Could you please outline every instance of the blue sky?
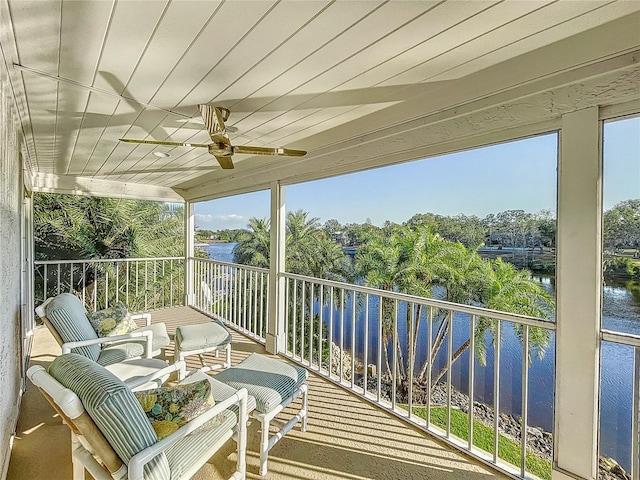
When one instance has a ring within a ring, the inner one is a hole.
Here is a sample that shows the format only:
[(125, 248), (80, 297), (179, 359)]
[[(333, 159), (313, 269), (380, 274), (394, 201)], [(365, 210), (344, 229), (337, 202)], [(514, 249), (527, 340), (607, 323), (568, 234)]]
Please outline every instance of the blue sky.
[[(415, 214), (430, 212), (443, 215), (476, 215), (480, 217), (510, 209), (520, 209), (530, 212), (537, 212), (543, 209), (556, 210), (557, 164), (558, 139), (556, 134), (549, 134), (498, 145), (327, 179), (286, 186), (287, 211), (303, 209), (322, 222), (334, 218), (343, 223), (364, 223), (368, 218), (376, 225), (382, 225), (386, 219), (401, 224)], [(640, 118), (605, 123), (604, 138), (604, 205), (607, 210), (620, 201), (632, 198), (640, 198)], [(207, 229), (244, 228), (251, 217), (269, 217), (269, 191), (262, 191), (195, 204), (196, 226)]]

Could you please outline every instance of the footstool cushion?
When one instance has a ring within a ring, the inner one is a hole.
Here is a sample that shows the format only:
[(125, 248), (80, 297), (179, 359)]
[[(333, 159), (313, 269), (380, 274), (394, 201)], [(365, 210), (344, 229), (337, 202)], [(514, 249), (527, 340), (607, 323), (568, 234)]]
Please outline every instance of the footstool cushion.
[(304, 383), (307, 379), (308, 373), (305, 368), (297, 366), (263, 355), (254, 353), (239, 364), (215, 375), (215, 379), (235, 389), (246, 388), (250, 396), (255, 398), (257, 410), (262, 413), (268, 413), (278, 406)]
[(216, 347), (232, 342), (232, 335), (218, 319), (213, 321), (201, 324), (181, 326), (177, 327), (176, 332), (176, 343), (179, 347), (181, 351), (188, 351)]

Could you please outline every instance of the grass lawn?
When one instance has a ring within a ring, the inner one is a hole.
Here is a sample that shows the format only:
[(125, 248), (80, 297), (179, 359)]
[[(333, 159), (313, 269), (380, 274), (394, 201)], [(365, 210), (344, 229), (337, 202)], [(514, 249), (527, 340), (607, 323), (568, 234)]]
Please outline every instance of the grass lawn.
[[(498, 441), (498, 453), (500, 458), (506, 462), (520, 468), (521, 464), (520, 449), (520, 444), (501, 434)], [(526, 471), (542, 479), (551, 480), (551, 462), (531, 452), (526, 453)], [(473, 434), (473, 445), (487, 452), (493, 453), (493, 429), (481, 423), (474, 419)], [(468, 420), (468, 415), (457, 409), (451, 409), (451, 433), (464, 440), (468, 440), (469, 435)], [(431, 407), (431, 423), (446, 430), (446, 407)], [(426, 420), (426, 407), (417, 407), (413, 406), (413, 414)], [(401, 406), (406, 409), (406, 405)]]

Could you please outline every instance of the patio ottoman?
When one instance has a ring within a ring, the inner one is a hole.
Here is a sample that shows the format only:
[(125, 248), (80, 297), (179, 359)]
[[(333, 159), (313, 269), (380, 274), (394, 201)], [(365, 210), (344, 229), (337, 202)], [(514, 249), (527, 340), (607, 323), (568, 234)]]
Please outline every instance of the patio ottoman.
[[(308, 387), (306, 383), (308, 376), (307, 369), (267, 356), (254, 353), (243, 361), (235, 366), (216, 374), (213, 378), (235, 389), (246, 388), (250, 397), (255, 398), (256, 406), (250, 415), (261, 423), (260, 462), (260, 475), (264, 476), (267, 471), (268, 452), (296, 423), (302, 420), (301, 430), (305, 432), (307, 427), (308, 399)], [(275, 433), (269, 438), (269, 429), (271, 420), (300, 395), (303, 395), (301, 408), (294, 416)]]
[[(191, 355), (198, 355), (202, 366), (201, 371), (208, 371), (223, 368), (229, 368), (231, 365), (231, 347), (232, 335), (222, 323), (218, 319), (213, 321), (201, 324), (182, 326), (176, 327), (175, 342), (175, 352), (174, 356), (176, 362), (182, 360)], [(226, 358), (223, 363), (214, 365), (207, 365), (203, 355), (204, 353), (215, 352), (217, 358), (220, 350), (226, 350)]]

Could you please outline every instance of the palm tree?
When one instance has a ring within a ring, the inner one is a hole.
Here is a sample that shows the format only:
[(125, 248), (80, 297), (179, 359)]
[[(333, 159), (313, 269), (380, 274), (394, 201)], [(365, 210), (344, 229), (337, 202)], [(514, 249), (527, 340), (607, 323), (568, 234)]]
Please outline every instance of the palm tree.
[[(285, 268), (287, 272), (321, 278), (343, 278), (348, 271), (347, 257), (338, 243), (330, 239), (322, 229), (318, 219), (309, 217), (307, 212), (300, 210), (294, 212), (288, 212), (286, 224), (286, 250)], [(238, 263), (265, 268), (269, 268), (270, 244), (270, 222), (266, 219), (251, 218), (248, 225), (249, 230), (243, 233), (238, 240), (238, 244), (234, 248), (234, 260)]]
[[(365, 285), (374, 288), (387, 291), (396, 291), (401, 263), (401, 250), (397, 236), (377, 235), (364, 244), (355, 256), (355, 273), (358, 278), (362, 278)], [(390, 375), (391, 369), (386, 346), (393, 340), (393, 301), (381, 295), (380, 299), (382, 314), (382, 337), (381, 341), (383, 345), (382, 349), (386, 370)]]
[[(485, 286), (481, 288), (482, 296), (479, 300), (482, 305), (490, 309), (542, 318), (549, 318), (553, 310), (554, 302), (553, 298), (543, 289), (539, 283), (531, 279), (529, 271), (525, 270), (518, 270), (512, 265), (499, 258), (490, 262), (484, 262), (489, 268), (484, 269)], [(475, 354), (481, 365), (486, 365), (487, 332), (494, 343), (502, 340), (495, 337), (497, 321), (486, 317), (480, 317), (476, 323), (474, 332), (475, 344)], [(531, 361), (531, 354), (535, 353), (538, 358), (542, 358), (550, 342), (550, 333), (547, 329), (532, 327), (529, 331), (529, 344), (528, 361)], [(451, 365), (470, 347), (471, 339), (469, 338), (451, 355)], [(514, 324), (514, 331), (522, 342), (524, 339), (524, 327), (520, 324)], [(443, 377), (447, 370), (445, 365), (432, 380), (434, 385)]]
[[(461, 243), (447, 241), (424, 226), (410, 227), (405, 226), (395, 228), (391, 235), (373, 237), (356, 255), (356, 273), (367, 286), (431, 298), (435, 297), (448, 302), (481, 306), (493, 309), (545, 318), (549, 316), (553, 306), (553, 299), (529, 275), (528, 271), (520, 271), (501, 260), (490, 262), (483, 259), (477, 254), (477, 248), (466, 248)], [(417, 377), (423, 377), (429, 365), (433, 363), (441, 349), (447, 336), (452, 334), (453, 311), (444, 309), (437, 313), (437, 328), (432, 340), (432, 348), (418, 372)], [(407, 307), (407, 339), (411, 342), (413, 355), (398, 367), (397, 376), (405, 376), (410, 366), (414, 365), (422, 315), (418, 304), (412, 318), (411, 311)], [(492, 329), (495, 322), (481, 317), (475, 326), (476, 352), (481, 363), (485, 361), (486, 343), (486, 333)], [(536, 351), (538, 356), (543, 354), (549, 342), (549, 334), (543, 329), (529, 329), (531, 350)], [(383, 341), (387, 346), (392, 338), (393, 301), (383, 299)], [(451, 355), (453, 364), (470, 346), (470, 338)], [(435, 376), (434, 385), (446, 372), (446, 367)], [(402, 359), (402, 349), (396, 340), (397, 355)], [(383, 348), (388, 372), (390, 372), (387, 351)], [(522, 336), (523, 328), (516, 326), (516, 333)]]
[(270, 242), (270, 223), (268, 219), (263, 219), (251, 218), (249, 221), (249, 231), (243, 232), (238, 239), (237, 245), (233, 248), (234, 260), (237, 263), (264, 268), (269, 268)]
[(35, 195), (34, 208), (34, 231), (36, 255), (39, 259), (108, 259), (155, 256), (183, 255), (184, 250), (183, 231), (183, 219), (181, 210), (171, 211), (165, 204), (156, 202), (40, 193)]
[[(184, 234), (182, 209), (172, 210), (166, 204), (157, 202), (38, 193), (34, 197), (34, 230), (36, 258), (46, 260), (120, 259), (138, 257), (184, 256)], [(116, 275), (121, 277), (121, 286), (131, 279), (125, 279), (126, 271), (118, 271), (112, 264), (106, 263), (86, 268), (79, 262), (72, 271), (59, 272), (65, 281), (74, 280), (74, 285), (69, 286), (71, 290), (85, 289), (90, 293), (95, 287), (94, 274), (100, 271), (103, 278), (107, 274), (112, 278)], [(163, 295), (165, 288), (171, 287), (164, 283), (183, 276), (177, 271), (184, 266), (176, 263), (174, 275), (167, 274), (164, 278), (156, 278), (152, 291), (157, 295)], [(130, 304), (134, 309), (137, 305), (137, 299), (130, 297)], [(135, 276), (133, 268), (129, 273)], [(97, 291), (103, 294), (104, 288)]]
[[(349, 266), (347, 257), (338, 243), (330, 239), (326, 231), (322, 230), (318, 218), (309, 217), (309, 213), (300, 210), (293, 212), (288, 212), (286, 220), (285, 268), (287, 272), (318, 278), (327, 278), (341, 280), (348, 274)], [(266, 268), (269, 266), (270, 224), (268, 220), (252, 218), (249, 224), (249, 230), (241, 235), (234, 250), (234, 260), (238, 263)], [(324, 303), (325, 298), (319, 299), (319, 289), (314, 290), (314, 298), (310, 298), (310, 290), (306, 291), (303, 299), (301, 284), (298, 283), (297, 297), (305, 309), (305, 326), (301, 322), (296, 325), (296, 340), (300, 342), (303, 327), (307, 333), (312, 325), (316, 340), (312, 340), (313, 354), (321, 356), (325, 352), (317, 352), (317, 334), (320, 330), (319, 326), (321, 319), (317, 314), (311, 318), (310, 307), (317, 299)], [(294, 314), (293, 310), (289, 313), (291, 319)], [(328, 334), (325, 328), (323, 336)], [(326, 297), (328, 290), (323, 293)], [(296, 306), (288, 305), (292, 309)]]

